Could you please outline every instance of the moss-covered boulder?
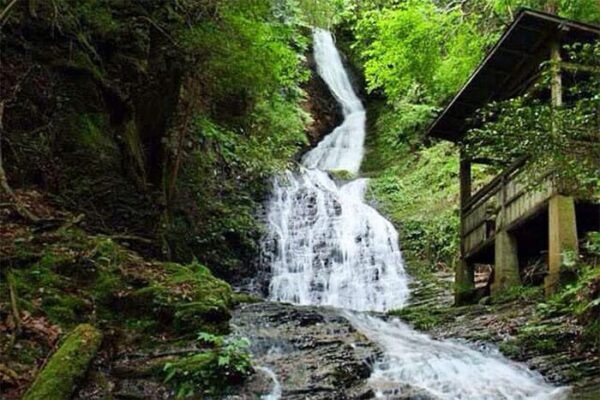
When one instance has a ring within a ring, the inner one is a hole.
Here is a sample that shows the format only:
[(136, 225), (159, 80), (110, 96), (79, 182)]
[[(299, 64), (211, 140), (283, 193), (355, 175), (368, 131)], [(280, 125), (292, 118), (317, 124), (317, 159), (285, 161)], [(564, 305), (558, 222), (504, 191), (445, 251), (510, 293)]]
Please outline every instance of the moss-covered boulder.
[(47, 364), (41, 371), (24, 397), (24, 400), (65, 400), (70, 399), (77, 385), (85, 375), (89, 364), (95, 356), (102, 339), (102, 333), (90, 324), (81, 324), (76, 327), (66, 338), (57, 351), (52, 355)]
[(348, 181), (354, 179), (357, 175), (351, 172), (352, 171), (345, 170), (339, 169), (341, 170), (332, 170), (328, 171), (329, 174), (331, 178), (336, 180), (343, 181)]
[(134, 303), (141, 303), (145, 301), (147, 306), (150, 305), (157, 314), (162, 316), (162, 320), (172, 327), (174, 331), (181, 333), (195, 333), (201, 330), (217, 333), (224, 333), (228, 331), (229, 311), (234, 305), (232, 289), (226, 282), (214, 277), (208, 268), (195, 262), (188, 265), (183, 265), (172, 263), (162, 264), (164, 273), (158, 274), (152, 278), (150, 284), (134, 293), (132, 297), (138, 299)]

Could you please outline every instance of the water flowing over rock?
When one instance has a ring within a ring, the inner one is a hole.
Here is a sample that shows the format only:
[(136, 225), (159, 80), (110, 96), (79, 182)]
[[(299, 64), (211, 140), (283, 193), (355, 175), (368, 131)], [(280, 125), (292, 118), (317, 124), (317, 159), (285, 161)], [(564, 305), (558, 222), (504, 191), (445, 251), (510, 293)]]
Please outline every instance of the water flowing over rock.
[(271, 270), (270, 299), (306, 305), (328, 305), (358, 310), (372, 310), (381, 311), (402, 305), (408, 295), (407, 280), (402, 267), (402, 259), (398, 244), (398, 236), (393, 226), (372, 208), (362, 202), (362, 198), (366, 185), (366, 179), (357, 179), (338, 188), (333, 180), (324, 172), (317, 170), (308, 170), (298, 173), (289, 172), (275, 181), (274, 195), (270, 204), (268, 218), (270, 232), (265, 241), (265, 256), (263, 262), (269, 262)]
[[(267, 302), (243, 306), (233, 314), (233, 323), (235, 329), (250, 339), (254, 362), (259, 365), (260, 375), (254, 377), (239, 398), (260, 398), (264, 400), (275, 400), (280, 398), (297, 400), (308, 399), (335, 399), (371, 397), (373, 393), (367, 382), (373, 364), (381, 355), (379, 348), (354, 328), (350, 322), (335, 309)], [(265, 376), (269, 384), (264, 386)]]
[(350, 82), (330, 33), (317, 28), (314, 32), (314, 53), (320, 74), (342, 106), (345, 118), (341, 126), (337, 128), (316, 147), (305, 155), (303, 163), (306, 168), (296, 172), (289, 172), (275, 179), (273, 195), (268, 208), (269, 233), (263, 243), (263, 265), (270, 265), (271, 278), (269, 289), (271, 299), (307, 305), (329, 305), (358, 310), (383, 310), (402, 305), (408, 296), (407, 279), (404, 273), (402, 257), (398, 245), (398, 236), (392, 224), (363, 202), (363, 194), (367, 183), (366, 179), (358, 179), (339, 187), (324, 170), (344, 170), (357, 173), (362, 159), (365, 130), (365, 111)]
[(398, 235), (393, 226), (362, 199), (368, 181), (361, 178), (338, 184), (327, 171), (347, 170), (354, 175), (358, 172), (362, 158), (365, 133), (365, 112), (349, 81), (330, 33), (317, 28), (314, 32), (314, 50), (319, 73), (343, 108), (345, 121), (303, 158), (303, 168), (275, 178), (267, 212), (268, 234), (264, 237), (261, 263), (269, 273), (269, 300), (316, 306), (331, 306), (345, 310), (266, 303), (243, 308), (234, 320), (239, 332), (253, 339), (254, 353), (273, 382), (273, 388), (267, 398), (344, 398), (520, 400), (525, 399), (561, 399), (567, 397), (567, 389), (554, 387), (544, 382), (541, 375), (503, 357), (496, 351), (477, 350), (463, 343), (436, 340), (415, 330), (398, 320), (363, 313), (367, 311), (383, 311), (404, 306), (409, 295), (408, 281), (398, 243)]
[(567, 388), (554, 388), (544, 382), (540, 374), (528, 370), (525, 366), (508, 360), (495, 349), (486, 349), (476, 350), (456, 341), (437, 341), (427, 335), (419, 333), (398, 319), (384, 320), (371, 316), (355, 313), (347, 313), (348, 317), (355, 328), (382, 347), (385, 355), (375, 366), (370, 378), (371, 386), (377, 389), (377, 397), (394, 398), (405, 391), (407, 387), (420, 389), (420, 399), (478, 399), (482, 400), (517, 399), (557, 400), (566, 398), (570, 392)]
[(351, 83), (342, 63), (340, 55), (335, 46), (332, 35), (327, 31), (320, 29), (314, 29), (314, 55), (317, 65), (318, 72), (342, 107), (344, 118), (343, 123), (327, 136), (313, 149), (304, 156), (302, 164), (310, 169), (331, 170), (343, 170), (355, 173), (359, 170), (364, 151), (366, 113), (360, 100), (353, 90)]

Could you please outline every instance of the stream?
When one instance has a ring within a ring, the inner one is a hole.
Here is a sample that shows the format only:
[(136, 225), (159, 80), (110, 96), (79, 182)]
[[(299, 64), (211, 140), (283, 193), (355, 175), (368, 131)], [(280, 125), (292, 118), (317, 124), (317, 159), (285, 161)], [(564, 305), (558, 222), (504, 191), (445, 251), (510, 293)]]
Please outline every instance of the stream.
[(496, 349), (475, 347), (467, 343), (449, 340), (440, 341), (418, 332), (398, 319), (386, 317), (383, 312), (406, 305), (410, 293), (397, 233), (392, 224), (364, 201), (363, 196), (368, 182), (363, 177), (344, 182), (332, 178), (330, 171), (346, 171), (357, 176), (364, 152), (366, 112), (353, 88), (331, 34), (318, 28), (314, 32), (314, 53), (320, 75), (342, 107), (345, 121), (303, 157), (301, 168), (275, 178), (267, 212), (268, 233), (263, 241), (261, 263), (268, 272), (269, 302), (244, 307), (234, 315), (234, 323), (241, 334), (250, 338), (252, 351), (265, 379), (262, 385), (262, 399), (343, 398), (431, 399), (562, 399), (568, 397), (569, 389), (548, 384), (541, 375), (505, 358)]

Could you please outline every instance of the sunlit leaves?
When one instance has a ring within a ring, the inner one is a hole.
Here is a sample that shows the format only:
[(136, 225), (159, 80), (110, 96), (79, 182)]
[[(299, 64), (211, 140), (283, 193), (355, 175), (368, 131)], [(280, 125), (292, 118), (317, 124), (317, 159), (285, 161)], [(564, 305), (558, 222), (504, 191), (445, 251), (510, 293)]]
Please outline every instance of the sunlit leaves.
[(547, 97), (539, 94), (548, 93), (551, 80), (549, 64), (546, 66), (536, 90), (537, 96), (529, 94), (502, 102), (489, 104), (478, 113), (479, 127), (470, 131), (466, 143), (466, 151), (475, 157), (503, 158), (509, 160), (524, 155), (530, 156), (532, 166), (529, 173), (530, 180), (534, 183), (549, 172), (561, 187), (570, 191), (578, 190), (583, 195), (597, 195), (600, 190), (600, 98), (600, 43), (567, 47), (565, 51), (570, 56), (568, 61), (573, 65), (578, 65), (580, 72), (573, 74), (564, 88), (565, 104), (561, 107), (552, 107)]
[(417, 94), (417, 100), (433, 102), (439, 102), (459, 88), (481, 57), (486, 38), (476, 32), (475, 20), (466, 18), (459, 10), (446, 10), (438, 8), (434, 2), (426, 0), (412, 0), (394, 8), (377, 9), (366, 13), (359, 21), (356, 30), (358, 41), (357, 45), (365, 62), (365, 72), (370, 90), (382, 89), (392, 101), (403, 98), (410, 92)]

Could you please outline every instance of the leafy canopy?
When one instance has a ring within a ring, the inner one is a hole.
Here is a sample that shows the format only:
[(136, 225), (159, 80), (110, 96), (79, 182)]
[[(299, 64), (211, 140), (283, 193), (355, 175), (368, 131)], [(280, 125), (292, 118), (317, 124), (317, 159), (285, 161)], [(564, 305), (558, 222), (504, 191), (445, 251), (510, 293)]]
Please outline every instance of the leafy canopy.
[(490, 104), (479, 112), (478, 119), (481, 126), (470, 131), (467, 138), (466, 149), (473, 157), (483, 156), (493, 158), (501, 153), (507, 161), (527, 154), (532, 165), (529, 178), (535, 183), (548, 173), (565, 190), (580, 191), (582, 195), (600, 193), (600, 83), (600, 43), (569, 46), (564, 49), (569, 56), (567, 73), (571, 76), (567, 84), (563, 85), (565, 102), (561, 107), (553, 107), (548, 99), (552, 80), (552, 63), (546, 63), (540, 81), (531, 92), (507, 101)]

